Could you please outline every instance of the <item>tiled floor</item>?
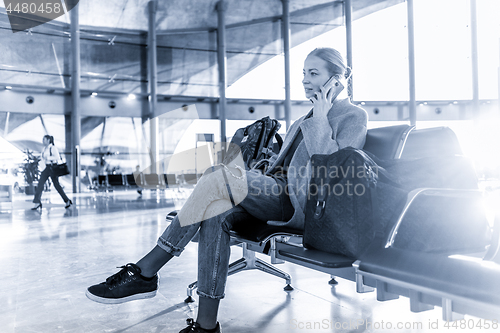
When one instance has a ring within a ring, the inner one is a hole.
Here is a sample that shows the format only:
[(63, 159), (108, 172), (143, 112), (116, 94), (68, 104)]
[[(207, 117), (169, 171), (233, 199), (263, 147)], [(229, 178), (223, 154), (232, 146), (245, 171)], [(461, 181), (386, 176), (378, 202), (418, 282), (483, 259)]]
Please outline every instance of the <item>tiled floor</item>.
[[(105, 194), (89, 193), (74, 197), (75, 206), (67, 211), (57, 193), (44, 193), (43, 211), (31, 211), (31, 197), (18, 194), (12, 208), (4, 207), (0, 219), (0, 333), (55, 332), (151, 332), (160, 333), (176, 332), (185, 327), (185, 318), (196, 317), (197, 303), (185, 304), (186, 286), (196, 279), (197, 243), (190, 243), (181, 257), (171, 261), (160, 271), (161, 283), (159, 294), (154, 299), (135, 301), (118, 305), (103, 305), (86, 299), (85, 291), (88, 286), (100, 282), (118, 270), (114, 267), (131, 262), (135, 262), (150, 250), (157, 238), (168, 224), (164, 216), (182, 201), (182, 195), (171, 192), (145, 192), (142, 198), (134, 191)], [(343, 280), (335, 287), (330, 287), (328, 275), (287, 263), (279, 266), (292, 275), (295, 291), (283, 292), (284, 280), (256, 271), (246, 271), (229, 277), (225, 298), (221, 303), (219, 320), (225, 333), (276, 332), (387, 332), (438, 332), (443, 330), (428, 329), (436, 320), (443, 329), (440, 308), (418, 314), (409, 312), (409, 299), (401, 299), (382, 303), (376, 301), (375, 293), (357, 294), (353, 282)], [(233, 247), (232, 258), (237, 259), (241, 254), (241, 248)], [(394, 329), (398, 323), (404, 327), (421, 327), (421, 329)]]

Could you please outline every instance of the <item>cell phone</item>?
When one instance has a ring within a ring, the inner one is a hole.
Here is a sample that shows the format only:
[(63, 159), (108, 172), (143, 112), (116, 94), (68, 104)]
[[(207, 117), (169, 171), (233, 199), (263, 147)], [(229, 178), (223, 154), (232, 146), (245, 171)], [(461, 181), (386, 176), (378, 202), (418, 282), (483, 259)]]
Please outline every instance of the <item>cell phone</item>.
[(335, 75), (333, 75), (325, 82), (326, 83), (322, 86), (325, 87), (329, 84), (334, 80), (335, 82), (331, 89), (335, 89), (334, 90), (331, 97), (332, 98), (331, 101), (335, 100), (335, 98), (341, 93), (344, 88), (344, 87), (335, 77)]

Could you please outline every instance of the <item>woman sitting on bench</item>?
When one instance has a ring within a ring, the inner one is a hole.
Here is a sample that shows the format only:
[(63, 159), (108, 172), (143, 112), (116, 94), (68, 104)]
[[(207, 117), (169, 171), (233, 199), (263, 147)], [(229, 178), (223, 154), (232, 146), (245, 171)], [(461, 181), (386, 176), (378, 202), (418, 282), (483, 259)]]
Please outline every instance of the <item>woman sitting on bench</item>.
[[(180, 332), (220, 332), (217, 314), (220, 300), (224, 295), (230, 252), (230, 231), (234, 221), (241, 221), (250, 216), (273, 224), (302, 229), (310, 175), (310, 159), (313, 154), (329, 154), (346, 147), (363, 148), (367, 129), (367, 112), (351, 104), (348, 98), (336, 98), (350, 73), (339, 52), (331, 48), (319, 48), (312, 51), (305, 60), (302, 81), (306, 96), (313, 104), (313, 108), (290, 127), (280, 153), (272, 157), (270, 165), (265, 174), (256, 170), (244, 171), (237, 160), (204, 174), (178, 214), (160, 237), (155, 247), (135, 264), (129, 263), (102, 283), (89, 287), (86, 293), (87, 297), (97, 302), (115, 304), (137, 299), (154, 297), (158, 288), (158, 271), (172, 258), (179, 255), (199, 229), (198, 268), (198, 286), (199, 304), (197, 320), (188, 320), (188, 327)], [(231, 187), (232, 199), (227, 191), (226, 182)]]

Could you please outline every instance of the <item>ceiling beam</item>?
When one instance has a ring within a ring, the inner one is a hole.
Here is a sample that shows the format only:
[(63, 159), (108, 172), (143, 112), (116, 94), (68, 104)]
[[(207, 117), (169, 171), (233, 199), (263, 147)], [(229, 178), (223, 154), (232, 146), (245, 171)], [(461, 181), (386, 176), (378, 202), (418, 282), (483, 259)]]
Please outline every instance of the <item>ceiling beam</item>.
[[(98, 27), (84, 25), (80, 25), (80, 30), (82, 33), (97, 34), (124, 35), (143, 36), (146, 40), (147, 36), (147, 30), (114, 28)], [(191, 33), (216, 31), (218, 27), (216, 26), (205, 27), (180, 29), (157, 30), (157, 36), (165, 35)], [(265, 17), (226, 25), (226, 29), (231, 29), (269, 22), (274, 22), (281, 19), (283, 15), (273, 15), (271, 16)], [(333, 0), (333, 1), (300, 9), (290, 13), (291, 18), (305, 15), (313, 12), (322, 10), (336, 3), (342, 3), (344, 0)], [(47, 27), (57, 28), (69, 32), (70, 28), (69, 24), (59, 21), (54, 20), (45, 23), (44, 26)], [(5, 8), (0, 8), (0, 15), (7, 15)], [(68, 38), (71, 36), (67, 33)]]
[[(12, 90), (0, 90), (0, 112), (39, 114), (70, 114), (71, 94), (38, 92), (17, 90)], [(134, 117), (141, 118), (141, 111), (143, 107), (147, 107), (148, 101), (146, 97), (139, 97), (129, 100), (125, 94), (91, 96), (86, 94), (81, 97), (81, 117)], [(235, 99), (227, 98), (227, 120), (255, 120), (267, 116), (284, 120), (284, 105), (283, 100), (269, 100)], [(471, 100), (448, 101), (417, 101), (417, 111), (421, 120), (457, 120), (472, 119), (472, 111), (473, 105)], [(218, 98), (194, 96), (174, 96), (158, 95), (157, 115), (163, 115), (169, 112), (183, 107), (195, 105), (199, 119), (218, 119)], [(378, 120), (389, 121), (408, 120), (408, 101), (353, 101), (368, 112), (370, 121)], [(291, 119), (295, 120), (310, 110), (311, 106), (309, 101), (297, 101), (291, 101), (292, 107)], [(488, 112), (497, 107), (497, 100), (480, 100), (480, 106), (481, 112)], [(30, 95), (33, 99), (33, 103), (28, 103), (26, 99)], [(109, 105), (114, 105), (113, 109)]]

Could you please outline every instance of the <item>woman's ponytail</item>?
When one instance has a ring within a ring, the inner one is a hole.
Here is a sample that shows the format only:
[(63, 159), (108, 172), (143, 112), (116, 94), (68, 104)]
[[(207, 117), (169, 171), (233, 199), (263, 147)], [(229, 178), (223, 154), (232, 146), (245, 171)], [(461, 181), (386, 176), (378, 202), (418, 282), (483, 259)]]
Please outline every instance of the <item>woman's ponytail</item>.
[(45, 139), (49, 140), (50, 145), (51, 144), (54, 144), (54, 137), (49, 135), (45, 135), (44, 138)]

